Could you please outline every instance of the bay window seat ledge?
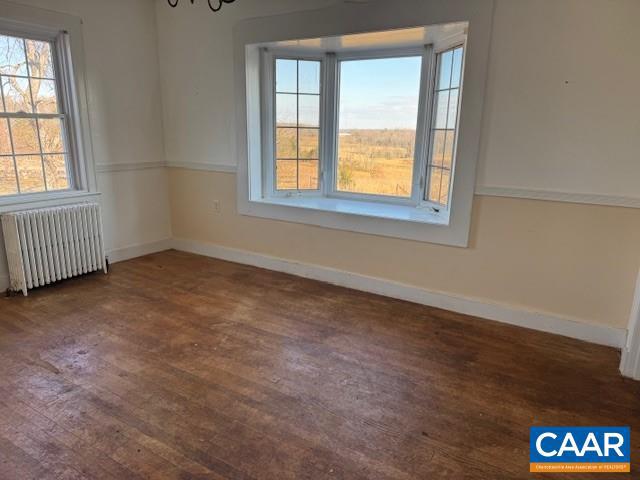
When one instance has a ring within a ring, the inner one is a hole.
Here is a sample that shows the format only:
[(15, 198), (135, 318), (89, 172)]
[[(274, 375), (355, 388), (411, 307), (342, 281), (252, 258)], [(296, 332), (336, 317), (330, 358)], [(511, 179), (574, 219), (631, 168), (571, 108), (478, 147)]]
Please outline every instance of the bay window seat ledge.
[(395, 221), (428, 224), (439, 226), (447, 226), (449, 222), (448, 212), (437, 212), (429, 206), (423, 206), (392, 204), (374, 201), (316, 196), (302, 196), (276, 197), (268, 197), (249, 201), (258, 205), (266, 205), (290, 207), (297, 209), (304, 209), (337, 214), (378, 219), (395, 220)]

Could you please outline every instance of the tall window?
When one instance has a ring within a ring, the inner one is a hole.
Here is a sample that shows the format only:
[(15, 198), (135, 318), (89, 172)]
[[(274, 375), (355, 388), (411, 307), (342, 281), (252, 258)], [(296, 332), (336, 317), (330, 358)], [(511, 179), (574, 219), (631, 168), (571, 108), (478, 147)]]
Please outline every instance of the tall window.
[(431, 148), (428, 167), (429, 171), (428, 193), (426, 198), (430, 201), (444, 206), (448, 205), (456, 141), (462, 71), (463, 47), (458, 47), (441, 53), (437, 55), (437, 68), (434, 98), (434, 108), (431, 132)]
[(52, 191), (66, 190), (72, 188), (68, 144), (66, 137), (67, 115), (60, 95), (56, 63), (55, 43), (0, 34), (0, 196)]
[(276, 59), (276, 80), (275, 84), (276, 108), (276, 189), (280, 191), (292, 191), (317, 190), (319, 186), (320, 150), (320, 61)]
[(291, 52), (263, 50), (263, 92), (270, 93), (263, 101), (263, 138), (274, 140), (265, 142), (263, 154), (265, 196), (316, 196), (432, 207), (435, 213), (449, 207), (454, 166), (463, 72), (464, 38), (459, 37), (456, 44), (449, 39), (446, 47), (437, 49), (432, 45), (390, 50), (316, 53), (297, 56)]

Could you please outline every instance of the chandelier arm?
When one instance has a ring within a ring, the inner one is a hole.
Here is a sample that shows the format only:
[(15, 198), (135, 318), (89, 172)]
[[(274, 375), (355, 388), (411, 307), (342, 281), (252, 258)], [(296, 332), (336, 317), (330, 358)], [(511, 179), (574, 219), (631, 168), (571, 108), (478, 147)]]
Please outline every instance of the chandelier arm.
[[(226, 3), (229, 4), (234, 2), (236, 0), (207, 0), (209, 8), (214, 12), (218, 12), (222, 7), (222, 5)], [(179, 0), (168, 0), (169, 5), (174, 8), (178, 6)], [(194, 0), (190, 0), (191, 4), (194, 4)], [(217, 1), (217, 4), (213, 3)]]
[[(219, 11), (222, 7), (223, 3), (232, 3), (236, 0), (208, 0), (208, 4), (211, 10), (215, 12)], [(212, 1), (217, 1), (217, 6), (212, 5)]]

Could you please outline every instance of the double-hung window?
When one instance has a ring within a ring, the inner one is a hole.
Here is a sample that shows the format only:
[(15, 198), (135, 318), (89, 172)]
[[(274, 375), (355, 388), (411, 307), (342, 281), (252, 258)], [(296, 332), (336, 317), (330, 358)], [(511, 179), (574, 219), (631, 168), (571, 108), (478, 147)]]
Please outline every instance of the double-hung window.
[(265, 197), (280, 198), (314, 197), (384, 203), (428, 209), (433, 212), (448, 211), (450, 205), (463, 80), (465, 44), (464, 36), (459, 36), (443, 45), (431, 44), (416, 47), (350, 51), (300, 52), (267, 47), (261, 50), (263, 107), (262, 124), (263, 193)]
[(83, 57), (80, 19), (21, 5), (4, 4), (0, 18), (0, 207), (59, 199), (95, 195), (95, 179), (90, 158), (91, 149), (87, 134), (88, 122), (83, 80)]
[(2, 99), (0, 110), (0, 195), (13, 195), (27, 193), (66, 190), (71, 188), (69, 153), (66, 131), (67, 116), (59, 91), (58, 80), (59, 74), (55, 59), (55, 43), (29, 38), (0, 34), (0, 91)]

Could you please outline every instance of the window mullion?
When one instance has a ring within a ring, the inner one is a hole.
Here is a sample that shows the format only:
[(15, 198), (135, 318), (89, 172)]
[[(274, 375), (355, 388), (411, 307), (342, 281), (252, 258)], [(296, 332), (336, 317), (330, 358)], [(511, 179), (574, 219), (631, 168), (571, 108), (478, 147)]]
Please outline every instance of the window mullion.
[(335, 176), (337, 157), (336, 147), (338, 131), (337, 118), (338, 88), (338, 63), (335, 53), (327, 53), (325, 57), (325, 63), (322, 90), (323, 100), (322, 98), (323, 112), (321, 119), (321, 127), (322, 149), (321, 155), (322, 187), (322, 193), (326, 196), (332, 193), (335, 189)]

